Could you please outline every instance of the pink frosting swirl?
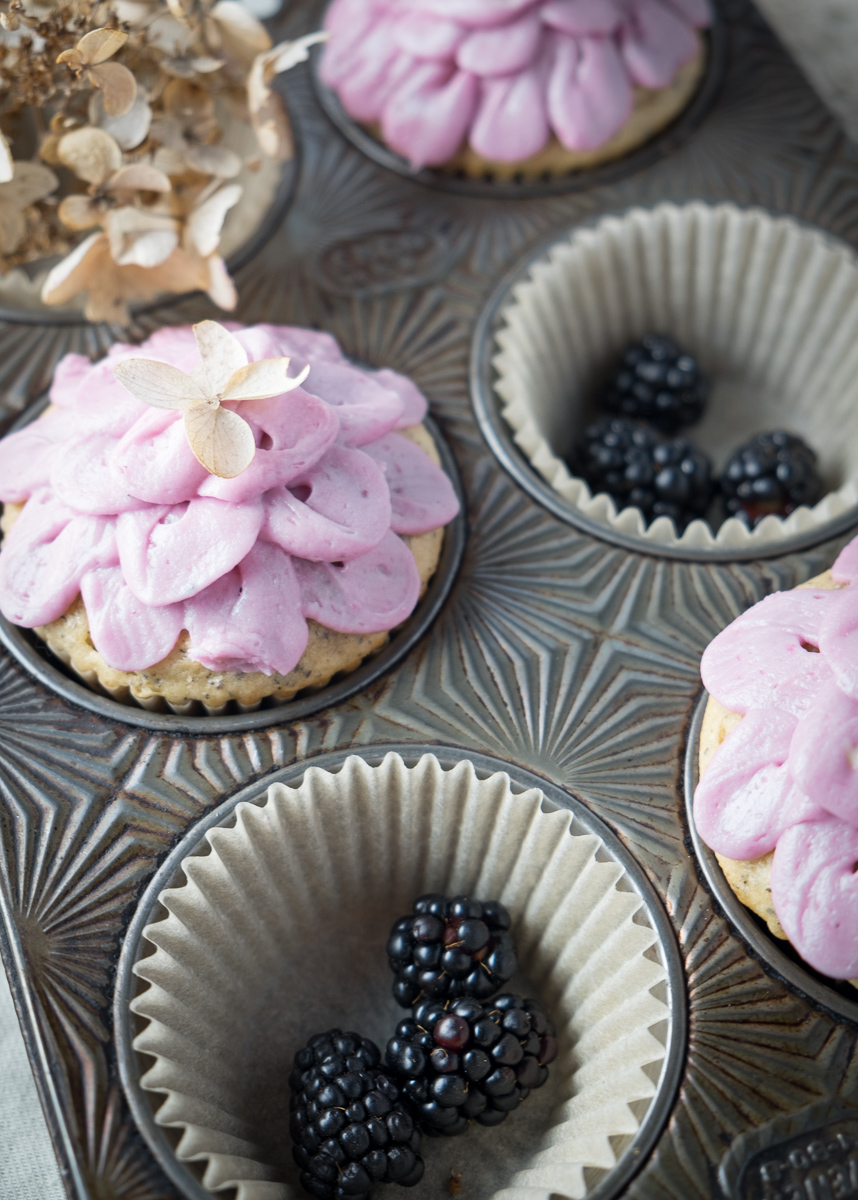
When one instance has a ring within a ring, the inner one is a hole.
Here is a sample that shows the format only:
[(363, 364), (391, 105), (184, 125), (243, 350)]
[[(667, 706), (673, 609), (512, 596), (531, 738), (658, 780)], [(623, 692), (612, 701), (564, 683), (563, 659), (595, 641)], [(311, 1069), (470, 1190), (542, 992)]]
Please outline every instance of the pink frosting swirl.
[(570, 151), (593, 150), (608, 141), (624, 124), (632, 112), (635, 85), (655, 90), (670, 83), (681, 66), (695, 56), (699, 47), (693, 30), (709, 25), (708, 0), (333, 0), (324, 23), (330, 37), (321, 59), (320, 78), (335, 91), (353, 120), (380, 124), (386, 143), (417, 167), (442, 164), (456, 154), (465, 139), (484, 158), (503, 162), (523, 160), (543, 149), (553, 132)]
[(395, 431), (422, 422), (427, 402), (410, 380), (389, 370), (367, 371), (347, 361), (330, 335), (294, 327), (258, 326), (232, 329), (252, 360), (290, 355), (294, 374), (309, 362), (310, 374), (303, 386), (279, 397), (230, 405), (252, 426), (257, 448), (252, 464), (233, 480), (214, 477), (196, 460), (186, 440), (180, 412), (150, 407), (134, 398), (113, 376), (118, 362), (146, 356), (191, 372), (200, 362), (191, 328), (162, 329), (141, 346), (117, 345), (96, 365), (80, 355), (68, 355), (57, 368), (50, 398), (55, 410), (0, 443), (0, 501), (27, 504), (0, 551), (0, 611), (13, 623), (30, 628), (58, 619), (80, 592), (94, 644), (108, 664), (121, 671), (143, 670), (164, 659), (187, 629), (190, 657), (213, 670), (291, 672), (306, 648), (308, 617), (344, 634), (388, 631), (409, 616), (419, 598), (420, 582), (414, 558), (400, 536), (437, 529), (455, 516), (459, 504), (449, 479), (422, 451)]
[(801, 589), (769, 596), (742, 615), (716, 637), (702, 656), (701, 675), (712, 697), (745, 717), (715, 752), (694, 794), (694, 817), (699, 834), (713, 850), (735, 860), (751, 860), (774, 850), (771, 880), (772, 903), (785, 932), (807, 963), (833, 978), (858, 979), (858, 689), (858, 542), (857, 538), (841, 553), (832, 570), (836, 581), (850, 585), (839, 590)]

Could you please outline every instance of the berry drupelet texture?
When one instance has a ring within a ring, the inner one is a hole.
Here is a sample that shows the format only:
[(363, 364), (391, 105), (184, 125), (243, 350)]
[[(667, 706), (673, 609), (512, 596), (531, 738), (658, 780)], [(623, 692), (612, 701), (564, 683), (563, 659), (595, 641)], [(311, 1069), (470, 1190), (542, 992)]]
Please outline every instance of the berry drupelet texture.
[(497, 1125), (548, 1078), (548, 1066), (558, 1053), (554, 1026), (535, 1001), (505, 993), (486, 1003), (468, 997), (450, 1002), (426, 1001), (415, 1007), (412, 1017), (400, 1022), (386, 1049), (386, 1064), (400, 1084), (402, 1096), (423, 1129), (429, 1134), (454, 1136), (466, 1131), (470, 1118), (486, 1126)]
[(506, 908), (497, 901), (477, 901), (461, 895), (450, 899), (438, 894), (428, 894), (415, 901), (412, 915), (396, 920), (387, 943), (389, 964), (395, 976), (392, 993), (399, 1004), (406, 1008), (423, 998), (442, 1000), (464, 996), (486, 999), (511, 978), (518, 966), (510, 932), (511, 920)]
[(802, 505), (812, 506), (822, 497), (823, 483), (818, 471), (816, 454), (802, 439), (782, 431), (759, 433), (732, 454), (720, 477), (720, 484), (727, 512), (753, 527), (769, 515), (786, 516)]
[(607, 492), (621, 509), (630, 505), (639, 508), (648, 522), (662, 516), (670, 517), (681, 531), (693, 519), (703, 517), (712, 499), (713, 487), (710, 460), (685, 438), (665, 438), (644, 422), (609, 417), (600, 419), (588, 427), (568, 458), (568, 464), (573, 474), (585, 480), (593, 493)]
[(604, 392), (602, 408), (623, 417), (646, 420), (667, 432), (699, 420), (704, 411), (709, 392), (708, 378), (701, 372), (695, 359), (684, 352), (670, 337), (654, 333), (648, 335), (639, 343), (629, 346), (622, 355), (615, 376)]
[(397, 1084), (379, 1069), (380, 1051), (367, 1039), (335, 1029), (312, 1038), (306, 1047), (296, 1054), (289, 1084), (292, 1091), (290, 1129), (293, 1141), (293, 1156), (301, 1172), (301, 1183), (307, 1193), (318, 1200), (359, 1200), (370, 1195), (375, 1182), (394, 1182), (411, 1187), (421, 1180), (424, 1168), (420, 1152), (421, 1135), (411, 1114), (403, 1106)]

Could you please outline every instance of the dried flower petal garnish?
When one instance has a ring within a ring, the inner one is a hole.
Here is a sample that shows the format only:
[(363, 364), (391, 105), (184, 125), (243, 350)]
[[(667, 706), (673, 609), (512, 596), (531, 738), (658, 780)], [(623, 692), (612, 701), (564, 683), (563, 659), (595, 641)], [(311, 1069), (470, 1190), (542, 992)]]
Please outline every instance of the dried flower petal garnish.
[(252, 123), (262, 150), (267, 156), (288, 161), (294, 154), (294, 141), (288, 116), (278, 96), (271, 90), (271, 84), (275, 76), (308, 59), (310, 46), (326, 41), (329, 35), (324, 32), (316, 32), (291, 42), (283, 43), (270, 50), (260, 54), (253, 61), (247, 82), (248, 104)]
[[(308, 47), (324, 35), (314, 35), (272, 48), (269, 34), (245, 5), (231, 0), (66, 0), (52, 7), (33, 0), (0, 1), (0, 122), (0, 188), (16, 180), (34, 151), (20, 131), (36, 129), (41, 162), (66, 169), (25, 206), (0, 191), (0, 272), (51, 255), (62, 260), (49, 271), (41, 293), (44, 304), (67, 303), (84, 292), (87, 318), (128, 323), (130, 302), (201, 289), (221, 308), (234, 309), (238, 299), (221, 250), (224, 220), (248, 187), (266, 196), (272, 176), (259, 170), (261, 155), (284, 161), (294, 154), (291, 127), (280, 96), (270, 87), (275, 74), (306, 59)], [(254, 219), (255, 203), (249, 203), (234, 232)]]
[(103, 91), (105, 111), (112, 116), (122, 116), (130, 110), (136, 98), (137, 84), (134, 76), (128, 68), (120, 64), (106, 62), (128, 42), (128, 34), (116, 29), (101, 28), (92, 30), (83, 36), (76, 45), (58, 55), (56, 61), (67, 65), (77, 73), (86, 73), (89, 83)]
[(168, 364), (146, 359), (131, 359), (119, 364), (114, 371), (115, 376), (137, 399), (156, 407), (182, 411), (186, 436), (193, 454), (209, 472), (221, 478), (234, 478), (249, 466), (255, 455), (255, 440), (250, 426), (238, 414), (221, 405), (245, 400), (269, 398), (294, 390), (308, 377), (309, 365), (296, 377), (288, 376), (289, 357), (248, 362), (247, 354), (239, 340), (216, 321), (204, 321), (193, 327), (201, 359), (200, 365), (191, 376)]
[(0, 183), (0, 254), (10, 254), (16, 251), (26, 233), (25, 211), (32, 205), (50, 194), (57, 186), (57, 178), (51, 170), (42, 164), (25, 162), (14, 163), (14, 174), (11, 180)]

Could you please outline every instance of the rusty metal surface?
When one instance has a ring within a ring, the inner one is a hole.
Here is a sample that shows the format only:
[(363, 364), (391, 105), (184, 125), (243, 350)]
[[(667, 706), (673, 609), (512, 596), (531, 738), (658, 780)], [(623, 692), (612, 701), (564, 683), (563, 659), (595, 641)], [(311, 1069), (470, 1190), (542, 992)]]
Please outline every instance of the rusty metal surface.
[[(747, 0), (723, 0), (726, 75), (709, 112), (683, 143), (631, 174), (570, 192), (521, 197), (453, 193), (387, 170), (363, 154), (327, 119), (303, 67), (285, 82), (302, 148), (295, 198), (266, 247), (238, 272), (242, 300), (237, 319), (317, 325), (333, 332), (349, 355), (406, 372), (422, 387), (458, 464), (468, 501), (469, 535), (462, 566), (435, 624), (398, 665), (358, 693), (321, 711), (263, 729), (226, 733), (150, 731), (77, 706), (47, 688), (5, 651), (0, 651), (0, 897), (3, 952), (69, 1194), (77, 1200), (165, 1200), (178, 1196), (136, 1128), (119, 1083), (111, 1006), (118, 954), (138, 901), (159, 865), (198, 820), (244, 787), (292, 763), (352, 747), (442, 745), (512, 763), (567, 791), (611, 827), (647, 874), (669, 915), (682, 955), (688, 1001), (688, 1047), (679, 1091), (658, 1142), (621, 1194), (640, 1200), (706, 1200), (717, 1195), (753, 1200), (818, 1200), (858, 1194), (856, 1024), (825, 1008), (758, 957), (714, 901), (689, 839), (681, 789), (688, 727), (700, 692), (697, 661), (704, 646), (736, 614), (771, 590), (793, 586), (828, 567), (849, 533), (779, 558), (739, 563), (680, 562), (616, 547), (576, 529), (541, 506), (500, 467), (478, 429), (469, 391), (468, 359), (478, 317), (497, 283), (549, 235), (604, 213), (671, 199), (728, 200), (793, 215), (858, 246), (858, 151), (848, 142)], [(6, 424), (45, 387), (57, 358), (68, 350), (102, 353), (116, 332), (82, 325), (41, 326), (0, 323), (0, 404)], [(205, 300), (191, 298), (138, 315), (138, 332), (215, 314)], [(318, 5), (293, 0), (277, 33), (304, 32), (318, 21)]]

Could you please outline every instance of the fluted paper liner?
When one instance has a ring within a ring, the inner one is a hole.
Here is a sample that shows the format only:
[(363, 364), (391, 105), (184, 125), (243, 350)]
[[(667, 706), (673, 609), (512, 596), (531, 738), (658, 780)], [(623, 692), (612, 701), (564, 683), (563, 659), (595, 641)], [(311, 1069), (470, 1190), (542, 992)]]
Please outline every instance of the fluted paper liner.
[(175, 1131), (178, 1158), (197, 1163), (209, 1190), (237, 1189), (239, 1200), (296, 1200), (303, 1195), (290, 1154), (287, 1078), (294, 1054), (312, 1034), (331, 1028), (356, 1029), (383, 1046), (405, 1013), (393, 1000), (384, 945), (392, 924), (427, 890), (500, 899), (511, 911), (521, 971), (507, 988), (539, 997), (557, 1023), (560, 1049), (546, 1085), (533, 1093), (497, 1130), (476, 1125), (458, 1139), (424, 1139), (425, 1179), (406, 1194), (416, 1200), (439, 1196), (452, 1168), (462, 1171), (469, 1200), (540, 1200), (586, 1196), (591, 1168), (610, 1168), (639, 1127), (657, 1089), (670, 1015), (664, 994), (666, 973), (644, 903), (625, 869), (593, 834), (580, 832), (568, 810), (543, 811), (544, 797), (535, 789), (514, 795), (505, 773), (480, 780), (467, 760), (447, 771), (429, 754), (411, 768), (391, 753), (376, 768), (352, 756), (336, 774), (311, 767), (295, 789), (275, 784), (254, 803), (237, 805), (234, 825), (209, 831), (204, 852), (183, 861), (184, 881), (159, 897), (168, 916), (145, 929), (143, 946), (154, 953), (137, 961), (135, 974), (151, 985), (131, 1003), (134, 1012), (148, 1021), (133, 1044), (155, 1060), (142, 1077), (160, 1124)]
[[(858, 265), (852, 250), (823, 233), (761, 211), (694, 203), (683, 206), (669, 204), (605, 219), (557, 243), (514, 290), (497, 333), (496, 389), (515, 440), (535, 468), (573, 507), (594, 520), (657, 545), (674, 545), (703, 550), (760, 550), (836, 517), (858, 504)], [(721, 469), (732, 451), (756, 433), (781, 428), (803, 437), (817, 452), (827, 493), (814, 508), (801, 507), (784, 520), (771, 515), (752, 531), (733, 517), (714, 532), (703, 520), (692, 521), (681, 537), (668, 517), (647, 525), (639, 508), (618, 509), (606, 493), (593, 495), (585, 482), (572, 475), (562, 460), (587, 424), (598, 416), (597, 395), (625, 346), (651, 331), (672, 334), (714, 380), (705, 419), (685, 432)]]

